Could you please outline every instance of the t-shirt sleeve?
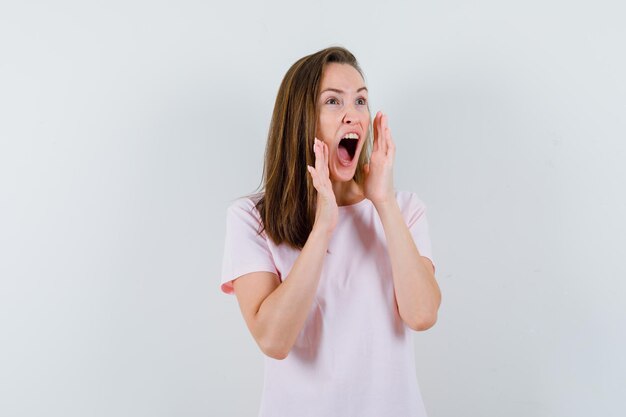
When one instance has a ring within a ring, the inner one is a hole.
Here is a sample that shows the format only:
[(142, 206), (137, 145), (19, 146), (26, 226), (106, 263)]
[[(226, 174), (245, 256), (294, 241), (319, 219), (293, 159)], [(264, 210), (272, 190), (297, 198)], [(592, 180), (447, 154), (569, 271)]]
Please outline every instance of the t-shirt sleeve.
[(415, 193), (411, 193), (409, 200), (409, 208), (408, 227), (416, 245), (420, 255), (430, 259), (436, 271), (436, 264), (432, 254), (432, 249), (426, 212), (426, 206), (423, 201), (421, 201)]
[(265, 232), (258, 234), (260, 226), (260, 217), (252, 201), (247, 199), (240, 199), (231, 204), (227, 209), (226, 222), (226, 228), (220, 288), (225, 294), (234, 294), (233, 281), (237, 278), (247, 273), (261, 271), (272, 272), (279, 275), (271, 252), (269, 248)]

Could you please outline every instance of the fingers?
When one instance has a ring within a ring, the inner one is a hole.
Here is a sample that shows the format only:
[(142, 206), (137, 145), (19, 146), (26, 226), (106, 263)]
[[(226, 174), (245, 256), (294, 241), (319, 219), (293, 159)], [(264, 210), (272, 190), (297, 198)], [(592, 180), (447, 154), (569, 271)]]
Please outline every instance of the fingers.
[(395, 145), (392, 139), (388, 122), (388, 116), (381, 111), (378, 111), (373, 122), (374, 138), (372, 152), (379, 152), (383, 155), (395, 155)]
[(323, 145), (324, 149), (324, 165), (327, 170), (328, 168), (328, 162), (326, 161), (329, 161), (329, 150), (328, 146), (324, 141)]
[(314, 143), (315, 165), (316, 171), (318, 174), (322, 172), (323, 162), (323, 152), (321, 152), (320, 145), (320, 141), (316, 138), (315, 137)]
[(374, 138), (372, 152), (374, 152), (378, 151), (379, 147), (380, 137), (380, 118), (382, 114), (383, 113), (379, 111), (376, 115), (373, 122), (374, 132)]
[(313, 146), (315, 158), (315, 168), (308, 166), (307, 168), (311, 175), (313, 179), (313, 183), (316, 189), (320, 192), (320, 188), (324, 186), (324, 179), (329, 177), (328, 170), (328, 166), (329, 150), (327, 145), (323, 142), (316, 138), (315, 137)]
[(314, 167), (307, 164), (307, 169), (311, 175), (313, 182), (314, 185), (317, 189), (317, 173), (318, 173), (317, 169), (319, 169), (318, 156), (318, 149), (317, 138), (314, 138), (313, 146), (314, 158), (315, 158), (314, 163)]
[(382, 139), (381, 143), (381, 147), (383, 155), (387, 155), (389, 142), (389, 135), (388, 122), (387, 115), (383, 115), (381, 118)]
[[(329, 153), (328, 147), (326, 143), (316, 138), (317, 143), (316, 164), (319, 162), (319, 168), (318, 173), (325, 177), (329, 176), (328, 175), (328, 151)], [(317, 170), (317, 165), (316, 168)]]
[(373, 151), (378, 151), (382, 153), (382, 155), (386, 155), (387, 151), (387, 136), (386, 131), (387, 123), (386, 125), (387, 116), (381, 111), (379, 111), (376, 116), (375, 123), (375, 142)]
[(393, 160), (395, 153), (395, 144), (393, 141), (390, 130), (387, 117), (386, 115), (385, 118), (386, 132), (387, 142), (387, 153)]
[(392, 161), (395, 155), (395, 144), (392, 139), (389, 127), (387, 127), (387, 134), (388, 142), (387, 140), (388, 146), (388, 152), (387, 154), (391, 157)]

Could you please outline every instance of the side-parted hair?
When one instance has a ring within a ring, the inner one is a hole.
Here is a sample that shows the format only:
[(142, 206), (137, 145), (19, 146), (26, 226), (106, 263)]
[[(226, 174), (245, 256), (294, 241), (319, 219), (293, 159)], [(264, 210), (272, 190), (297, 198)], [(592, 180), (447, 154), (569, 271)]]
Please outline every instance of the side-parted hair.
[[(291, 66), (284, 77), (278, 90), (269, 130), (265, 152), (263, 174), (260, 186), (259, 198), (255, 205), (260, 214), (262, 222), (259, 233), (263, 231), (277, 244), (285, 243), (296, 249), (302, 249), (306, 242), (312, 229), (315, 219), (317, 191), (307, 169), (307, 165), (315, 166), (315, 155), (313, 149), (318, 113), (318, 103), (323, 72), (327, 63), (338, 63), (351, 65), (365, 78), (355, 56), (345, 48), (337, 46), (324, 49), (300, 59)], [(368, 124), (366, 140), (358, 160), (353, 180), (361, 186), (364, 180), (363, 165), (368, 161), (371, 150), (371, 119)]]

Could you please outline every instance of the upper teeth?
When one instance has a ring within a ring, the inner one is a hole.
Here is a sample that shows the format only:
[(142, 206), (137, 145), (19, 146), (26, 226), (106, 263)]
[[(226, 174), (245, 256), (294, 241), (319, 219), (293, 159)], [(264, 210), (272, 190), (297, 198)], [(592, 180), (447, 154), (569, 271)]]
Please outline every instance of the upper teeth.
[(343, 139), (348, 138), (354, 139), (358, 139), (358, 135), (355, 133), (350, 133), (346, 134), (343, 138)]

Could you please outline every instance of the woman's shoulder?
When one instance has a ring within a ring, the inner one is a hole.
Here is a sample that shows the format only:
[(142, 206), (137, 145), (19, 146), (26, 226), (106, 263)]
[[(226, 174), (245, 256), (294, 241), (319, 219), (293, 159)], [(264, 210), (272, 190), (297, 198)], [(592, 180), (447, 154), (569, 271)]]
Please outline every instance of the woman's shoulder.
[(238, 197), (230, 201), (227, 208), (227, 212), (242, 211), (255, 216), (255, 217), (259, 217), (259, 213), (256, 207), (259, 201), (262, 197), (263, 193), (261, 192)]
[(424, 204), (422, 200), (416, 192), (408, 190), (400, 190), (396, 189), (396, 198), (399, 204), (403, 205), (410, 204), (416, 204), (422, 205)]
[(420, 213), (426, 210), (426, 204), (422, 199), (416, 192), (408, 190), (396, 190), (396, 199), (401, 210), (405, 215), (410, 216), (416, 213)]

